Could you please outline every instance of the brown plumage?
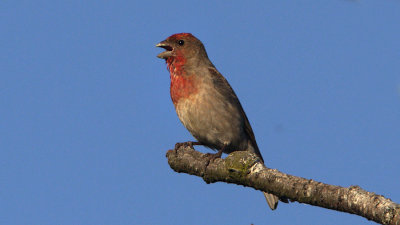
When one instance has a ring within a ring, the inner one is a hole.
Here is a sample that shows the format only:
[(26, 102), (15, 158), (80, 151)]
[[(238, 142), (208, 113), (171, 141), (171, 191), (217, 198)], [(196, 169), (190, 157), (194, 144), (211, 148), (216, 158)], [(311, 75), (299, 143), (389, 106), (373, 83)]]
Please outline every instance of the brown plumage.
[[(158, 55), (158, 57), (166, 60), (167, 66), (170, 73), (171, 84), (170, 89), (171, 98), (179, 118), (183, 124), (196, 139), (198, 143), (214, 150), (219, 150), (220, 155), (223, 152), (228, 154), (234, 151), (249, 151), (254, 153), (264, 162), (256, 142), (254, 134), (247, 117), (235, 93), (227, 81), (218, 71), (209, 59), (203, 44), (195, 37), (191, 34), (187, 33), (173, 34), (165, 40), (156, 45), (166, 50)], [(264, 193), (266, 199), (271, 209), (277, 209), (278, 198), (272, 194)]]

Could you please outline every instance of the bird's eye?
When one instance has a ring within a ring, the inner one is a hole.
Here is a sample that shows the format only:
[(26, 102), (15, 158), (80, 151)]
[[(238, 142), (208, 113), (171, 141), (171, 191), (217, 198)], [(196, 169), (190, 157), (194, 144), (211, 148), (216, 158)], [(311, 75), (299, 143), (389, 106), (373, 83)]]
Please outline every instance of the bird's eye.
[(181, 47), (182, 46), (184, 45), (184, 40), (179, 40), (178, 43)]

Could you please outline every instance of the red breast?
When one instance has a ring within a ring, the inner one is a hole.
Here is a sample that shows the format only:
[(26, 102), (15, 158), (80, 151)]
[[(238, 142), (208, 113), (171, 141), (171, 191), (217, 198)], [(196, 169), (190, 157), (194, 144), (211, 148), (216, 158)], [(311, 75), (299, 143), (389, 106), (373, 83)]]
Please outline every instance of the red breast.
[(187, 75), (183, 68), (185, 61), (184, 57), (180, 57), (172, 58), (172, 57), (167, 60), (167, 66), (170, 73), (170, 78), (171, 82), (170, 87), (170, 94), (174, 105), (176, 106), (180, 99), (184, 98), (185, 99), (194, 94), (198, 92), (198, 87), (195, 85), (196, 81), (196, 75)]

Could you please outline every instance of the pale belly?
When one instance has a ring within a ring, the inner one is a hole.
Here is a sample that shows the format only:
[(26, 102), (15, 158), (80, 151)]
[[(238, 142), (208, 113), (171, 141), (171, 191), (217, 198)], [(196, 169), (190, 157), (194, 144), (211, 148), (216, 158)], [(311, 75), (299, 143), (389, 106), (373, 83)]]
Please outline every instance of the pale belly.
[(197, 93), (179, 101), (175, 107), (179, 118), (183, 124), (196, 139), (203, 144), (213, 149), (220, 149), (225, 146), (224, 152), (228, 153), (232, 151), (241, 150), (245, 150), (247, 147), (247, 137), (244, 132), (244, 120), (238, 109), (232, 104), (223, 100), (220, 96), (207, 94)]

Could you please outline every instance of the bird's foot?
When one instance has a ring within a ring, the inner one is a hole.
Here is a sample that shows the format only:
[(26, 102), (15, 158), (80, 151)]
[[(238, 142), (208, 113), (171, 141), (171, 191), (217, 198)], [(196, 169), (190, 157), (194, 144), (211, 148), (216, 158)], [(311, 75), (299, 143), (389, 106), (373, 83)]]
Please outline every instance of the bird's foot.
[(187, 142), (176, 143), (175, 146), (174, 150), (176, 150), (183, 146), (184, 147), (189, 147), (193, 149), (194, 149), (193, 146), (196, 145), (202, 145), (200, 144), (202, 143), (198, 142), (189, 141)]
[(213, 154), (214, 153), (206, 153), (205, 156), (206, 157), (208, 158), (208, 162), (207, 165), (211, 162), (218, 158), (221, 158), (223, 151), (223, 149), (219, 150), (218, 152)]

